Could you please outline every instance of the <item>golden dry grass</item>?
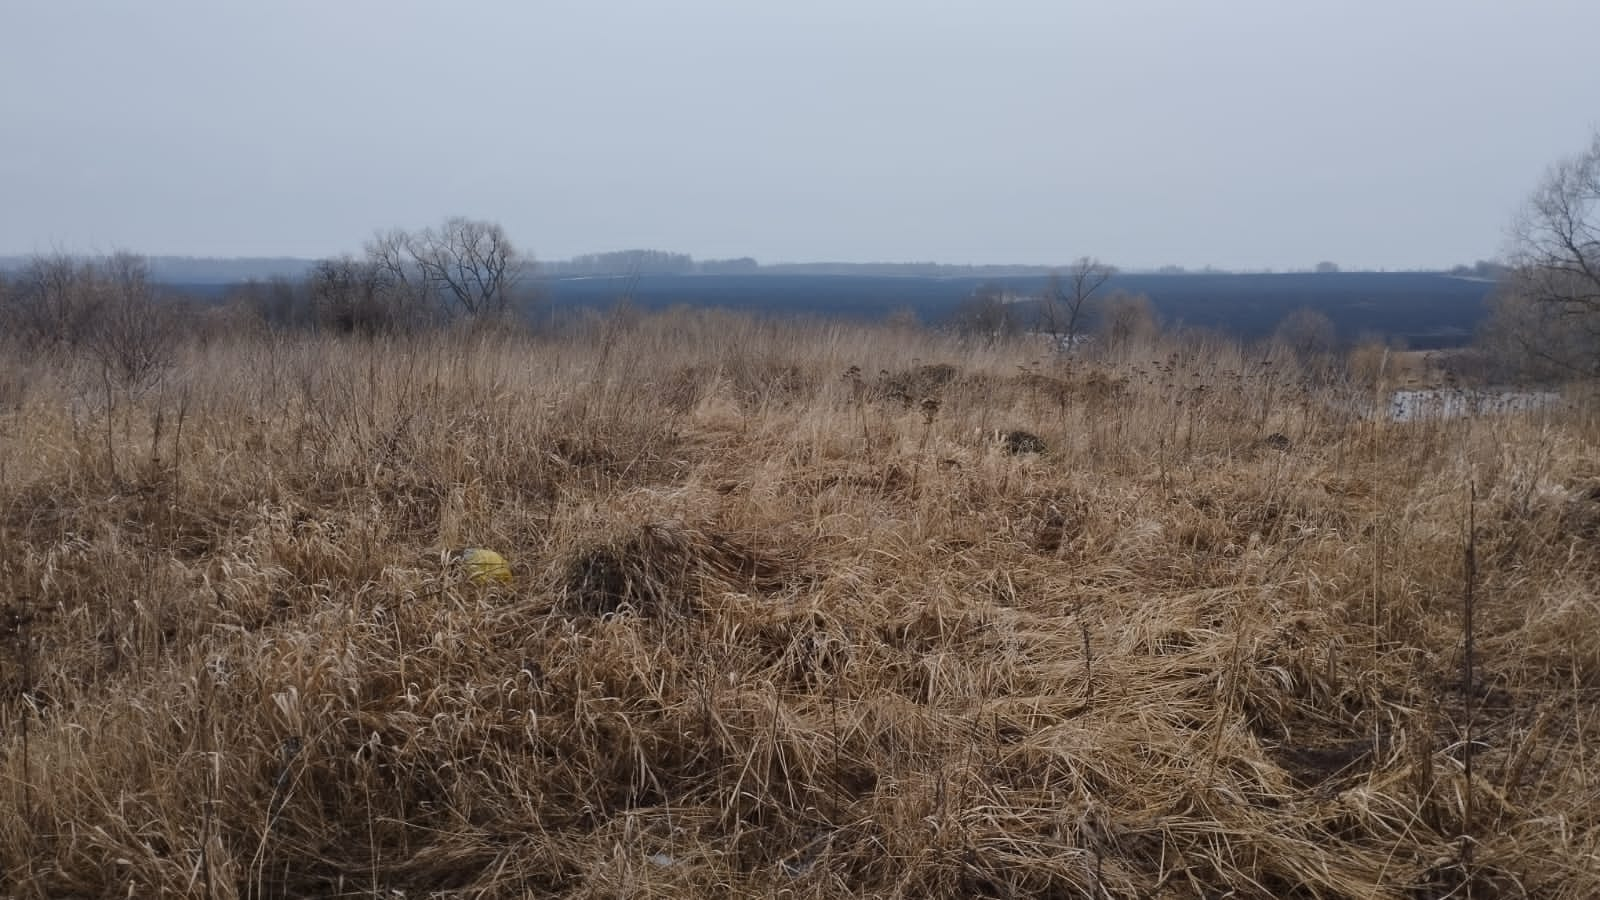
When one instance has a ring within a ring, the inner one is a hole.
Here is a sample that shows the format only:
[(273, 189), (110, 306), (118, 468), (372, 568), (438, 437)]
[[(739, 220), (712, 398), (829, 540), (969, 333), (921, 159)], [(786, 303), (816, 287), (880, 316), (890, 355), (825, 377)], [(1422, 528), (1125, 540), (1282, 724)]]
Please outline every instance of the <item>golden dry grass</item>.
[[(135, 395), (105, 387), (82, 362), (11, 351), (0, 360), (0, 891), (9, 896), (383, 897), (1549, 897), (1600, 897), (1600, 426), (1578, 412), (1405, 426), (1361, 419), (1349, 404), (1364, 393), (1225, 346), (1142, 346), (1070, 366), (909, 332), (682, 314), (598, 323), (558, 340), (464, 332), (378, 342), (239, 336), (187, 348), (170, 378)], [(1464, 553), (1470, 504), (1476, 521), (1476, 677), (1470, 703), (1462, 684)], [(511, 586), (476, 586), (447, 568), (444, 549), (497, 548), (516, 569)], [(1037, 434), (1047, 452), (1010, 454), (996, 430)]]

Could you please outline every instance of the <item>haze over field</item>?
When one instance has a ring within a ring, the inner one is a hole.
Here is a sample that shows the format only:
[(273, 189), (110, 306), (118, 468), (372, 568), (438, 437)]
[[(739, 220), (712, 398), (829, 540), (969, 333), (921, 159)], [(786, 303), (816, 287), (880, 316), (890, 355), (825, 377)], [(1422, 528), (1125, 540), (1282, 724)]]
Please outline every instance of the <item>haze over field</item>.
[(1326, 258), (1349, 268), (1441, 267), (1498, 253), (1507, 222), (1548, 162), (1581, 146), (1594, 125), (1592, 37), (1600, 27), (1600, 6), (1579, 0), (1532, 3), (1079, 3), (733, 3), (282, 3), (252, 7), (172, 0), (161, 3), (7, 4), (0, 12), (0, 120), (6, 124), (0, 147), (0, 253), (129, 249), (151, 254), (314, 257), (354, 250), (378, 227), (421, 227), (456, 213), (493, 220), (541, 259), (623, 247), (661, 247), (706, 257), (1056, 263), (1089, 253), (1127, 267), (1164, 265), (1303, 268)]

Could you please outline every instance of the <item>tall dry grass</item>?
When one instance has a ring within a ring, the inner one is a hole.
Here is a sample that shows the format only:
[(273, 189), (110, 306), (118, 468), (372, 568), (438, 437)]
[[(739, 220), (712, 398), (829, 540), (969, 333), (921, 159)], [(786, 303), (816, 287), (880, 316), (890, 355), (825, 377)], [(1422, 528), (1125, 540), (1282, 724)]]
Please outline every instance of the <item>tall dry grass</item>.
[[(1592, 897), (1600, 894), (1599, 426), (1579, 412), (1402, 426), (1359, 416), (1356, 402), (1380, 390), (1221, 343), (1138, 343), (1067, 363), (1018, 345), (977, 348), (915, 332), (682, 313), (595, 321), (558, 339), (466, 331), (370, 342), (262, 335), (190, 346), (162, 381), (110, 391), (87, 364), (11, 349), (0, 360), (0, 891), (9, 896), (810, 897)], [(1476, 486), (1475, 667), (1469, 704), (1460, 678), (1469, 485)], [(517, 572), (511, 586), (476, 586), (448, 569), (442, 550), (478, 544), (502, 551)], [(1011, 454), (995, 431), (1036, 434), (1047, 452)]]

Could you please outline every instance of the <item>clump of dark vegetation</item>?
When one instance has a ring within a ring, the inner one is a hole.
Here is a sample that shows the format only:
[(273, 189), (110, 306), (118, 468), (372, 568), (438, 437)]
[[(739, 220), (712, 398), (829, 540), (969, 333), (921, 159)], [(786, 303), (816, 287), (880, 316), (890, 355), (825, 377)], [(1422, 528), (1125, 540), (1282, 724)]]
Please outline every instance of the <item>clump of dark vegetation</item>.
[(1004, 431), (999, 434), (999, 441), (1002, 448), (1009, 454), (1036, 454), (1045, 452), (1046, 445), (1043, 439), (1034, 433), (1023, 430), (1014, 429)]
[(649, 523), (623, 538), (594, 545), (578, 553), (569, 564), (561, 586), (562, 608), (572, 612), (600, 616), (627, 612), (643, 616), (695, 613), (706, 595), (729, 591), (772, 591), (784, 585), (797, 571), (794, 562), (756, 549), (726, 535), (673, 522)]
[(942, 363), (938, 364), (926, 364), (893, 372), (882, 370), (873, 389), (874, 396), (899, 403), (908, 410), (913, 404), (929, 398), (935, 398), (960, 377), (960, 372), (954, 365)]

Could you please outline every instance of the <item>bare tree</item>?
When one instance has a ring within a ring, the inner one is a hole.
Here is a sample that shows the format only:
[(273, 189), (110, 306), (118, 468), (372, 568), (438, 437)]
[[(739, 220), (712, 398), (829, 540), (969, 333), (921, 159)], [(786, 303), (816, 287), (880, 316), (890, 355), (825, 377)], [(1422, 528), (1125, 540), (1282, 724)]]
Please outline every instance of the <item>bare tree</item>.
[(523, 257), (496, 223), (453, 217), (436, 229), (428, 229), (411, 238), (410, 252), (426, 283), (450, 309), (472, 316), (501, 313), (510, 308), (512, 296), (522, 276)]
[(398, 310), (437, 309), (447, 314), (473, 317), (502, 313), (511, 307), (526, 267), (531, 263), (513, 244), (499, 224), (454, 216), (440, 226), (413, 233), (398, 229), (379, 233), (366, 246), (366, 258), (383, 299)]
[(1089, 256), (1083, 256), (1074, 262), (1064, 275), (1058, 271), (1052, 272), (1038, 307), (1038, 331), (1050, 335), (1058, 347), (1071, 347), (1077, 342), (1087, 317), (1088, 305), (1092, 296), (1111, 279), (1116, 272), (1115, 268)]
[(416, 238), (400, 228), (377, 233), (365, 246), (366, 259), (383, 283), (385, 296), (392, 302), (397, 302), (420, 309), (434, 308), (436, 303), (425, 274), (414, 256), (418, 246)]
[(1508, 337), (1531, 357), (1572, 374), (1600, 378), (1600, 132), (1596, 133), (1586, 151), (1552, 165), (1518, 218), (1513, 230), (1509, 272), (1505, 281), (1498, 325), (1519, 330)]

